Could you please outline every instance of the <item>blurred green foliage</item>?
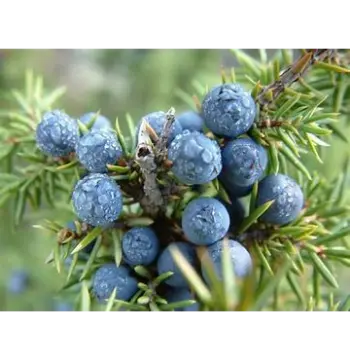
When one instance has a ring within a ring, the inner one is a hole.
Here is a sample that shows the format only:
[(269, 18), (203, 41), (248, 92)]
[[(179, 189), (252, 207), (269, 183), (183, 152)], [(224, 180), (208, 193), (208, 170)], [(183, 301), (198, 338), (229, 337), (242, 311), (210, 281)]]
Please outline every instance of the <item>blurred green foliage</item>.
[[(189, 108), (178, 95), (179, 88), (188, 93), (193, 93), (193, 80), (211, 86), (220, 82), (220, 69), (222, 64), (232, 65), (232, 58), (226, 50), (156, 50), (138, 49), (136, 50), (0, 50), (0, 108), (6, 108), (7, 92), (13, 88), (23, 88), (25, 69), (33, 69), (34, 73), (43, 75), (47, 86), (53, 88), (66, 85), (67, 92), (60, 104), (72, 117), (77, 117), (87, 112), (99, 110), (113, 121), (118, 116), (121, 120), (121, 126), (126, 113), (130, 113), (135, 122), (143, 115), (158, 110), (167, 111), (172, 105), (178, 113)], [(31, 227), (43, 218), (55, 220), (63, 224), (72, 219), (72, 212), (67, 209), (45, 210), (35, 213), (27, 213), (19, 229), (15, 229), (12, 223), (13, 208), (10, 202), (5, 208), (0, 208), (0, 263), (2, 267), (0, 274), (0, 310), (53, 310), (53, 302), (62, 283), (54, 268), (45, 264), (45, 259), (48, 255), (55, 240), (52, 234), (46, 234)], [(307, 166), (320, 172), (331, 180), (335, 178), (349, 151), (345, 143), (333, 137), (331, 141), (332, 146), (325, 151), (325, 162), (322, 166), (312, 157), (306, 160)], [(30, 285), (22, 294), (16, 295), (8, 293), (6, 286), (11, 271), (17, 268), (26, 269), (30, 275)], [(350, 291), (348, 277), (344, 272), (342, 284), (345, 291)], [(343, 129), (343, 134), (349, 139), (350, 132), (348, 126)]]

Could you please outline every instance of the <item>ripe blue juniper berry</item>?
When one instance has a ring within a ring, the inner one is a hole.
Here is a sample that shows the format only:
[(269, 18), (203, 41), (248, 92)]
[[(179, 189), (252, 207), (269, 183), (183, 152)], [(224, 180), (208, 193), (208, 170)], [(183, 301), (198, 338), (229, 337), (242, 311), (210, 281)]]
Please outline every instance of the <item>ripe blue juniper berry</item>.
[(182, 127), (183, 130), (185, 130), (203, 132), (204, 126), (204, 121), (200, 114), (194, 111), (188, 111), (179, 115), (177, 118)]
[(233, 181), (233, 179), (228, 172), (221, 172), (220, 176), (219, 174), (219, 179), (231, 198), (239, 198), (244, 197), (250, 194), (253, 188), (253, 185), (243, 186), (236, 185)]
[(202, 112), (206, 126), (215, 134), (231, 138), (234, 138), (247, 132), (253, 124), (256, 114), (256, 106), (254, 101), (250, 94), (244, 90), (241, 85), (235, 83), (233, 84), (225, 84), (214, 87), (208, 92), (203, 101), (202, 106)]
[(295, 181), (295, 180), (284, 174), (279, 174), (275, 175), (269, 175), (259, 182), (257, 200), (257, 207), (271, 200), (275, 201), (266, 212), (261, 216), (261, 220), (268, 223), (279, 225), (287, 224), (296, 219), (303, 207), (304, 203), (304, 198), (303, 193), (299, 185)]
[(101, 302), (103, 302), (109, 298), (115, 288), (117, 291), (116, 298), (122, 300), (126, 301), (130, 299), (136, 292), (138, 288), (137, 283), (138, 285), (137, 279), (132, 276), (131, 271), (127, 266), (121, 265), (118, 267), (114, 264), (107, 264), (103, 265), (98, 269), (94, 275), (92, 283), (92, 289), (93, 293), (97, 299)]
[(229, 141), (222, 151), (222, 156), (223, 168), (222, 173), (231, 179), (231, 182), (239, 186), (249, 186), (253, 184), (262, 177), (267, 165), (267, 154), (265, 149), (250, 138), (241, 138)]
[(159, 257), (157, 263), (157, 269), (159, 274), (171, 271), (174, 274), (164, 282), (173, 287), (186, 287), (188, 286), (187, 282), (182, 273), (175, 263), (170, 250), (171, 246), (176, 246), (178, 249), (191, 265), (194, 265), (196, 261), (196, 255), (195, 248), (191, 244), (183, 242), (176, 242), (167, 246), (163, 251)]
[[(101, 130), (103, 129), (108, 130), (113, 128), (109, 119), (102, 115), (98, 115), (94, 122), (94, 123), (91, 128), (91, 130)], [(90, 120), (97, 114), (93, 112), (90, 112), (85, 114), (80, 117), (80, 121), (86, 125), (90, 122)]]
[[(246, 248), (237, 241), (228, 238), (227, 242), (235, 275), (239, 278), (242, 278), (248, 275), (252, 269), (252, 260), (250, 255)], [(224, 240), (221, 240), (207, 247), (208, 255), (214, 266), (215, 271), (218, 278), (222, 280), (223, 275), (222, 266), (222, 260), (224, 245)], [(207, 283), (211, 283), (208, 277), (202, 262), (202, 274)]]
[[(162, 111), (157, 111), (144, 116), (143, 119), (145, 119), (158, 136), (159, 137), (161, 136), (166, 120), (166, 113)], [(182, 127), (178, 120), (176, 118), (171, 127), (170, 133), (168, 139), (168, 146), (172, 140), (179, 134), (182, 132)], [(136, 132), (136, 137), (138, 136), (139, 130), (141, 125), (142, 119), (141, 119), (138, 124)]]
[(157, 236), (153, 230), (149, 227), (134, 227), (126, 232), (123, 236), (122, 241), (123, 257), (126, 263), (132, 266), (141, 265), (148, 265), (152, 263), (158, 255), (159, 249), (159, 241)]
[(8, 291), (13, 294), (20, 294), (24, 292), (27, 288), (29, 283), (29, 275), (27, 271), (23, 269), (16, 269), (11, 272), (11, 273), (8, 279), (7, 286)]
[(230, 218), (230, 228), (232, 231), (236, 231), (237, 229), (242, 223), (245, 217), (246, 213), (245, 209), (241, 201), (237, 198), (230, 198), (231, 203), (229, 203), (218, 197), (216, 199), (220, 201), (225, 207), (229, 214)]
[(79, 129), (76, 121), (60, 110), (55, 110), (50, 112), (46, 112), (36, 129), (36, 142), (39, 149), (47, 155), (57, 157), (65, 156), (74, 151), (79, 137)]
[[(173, 303), (182, 301), (187, 300), (193, 300), (194, 298), (192, 293), (186, 288), (174, 288), (170, 290), (169, 290), (166, 295), (166, 299), (169, 303)], [(199, 304), (197, 303), (192, 304), (192, 305), (185, 307), (176, 308), (175, 311), (198, 311), (199, 309)]]
[(197, 131), (191, 132), (189, 130), (185, 130), (182, 134), (178, 135), (171, 143), (168, 152), (168, 157), (173, 163), (172, 170), (174, 174), (180, 182), (190, 185), (208, 183), (218, 176), (222, 169), (221, 151), (216, 141), (210, 139), (203, 134)]
[(215, 199), (206, 197), (202, 197), (191, 201), (186, 207), (182, 216), (182, 228), (187, 239), (196, 245), (209, 245), (223, 238), (226, 234), (230, 225), (230, 219), (229, 214), (225, 206), (219, 201)]
[(91, 172), (98, 173), (103, 173), (108, 171), (107, 164), (115, 164), (118, 159), (122, 156), (122, 149), (116, 136), (113, 132), (106, 130), (92, 130), (81, 137), (77, 144), (76, 151), (77, 158), (84, 167)]
[(116, 220), (119, 216), (122, 210), (123, 203), (121, 190), (115, 181), (105, 174), (96, 174), (98, 173), (85, 176), (85, 177), (77, 182), (73, 191), (72, 198), (74, 210), (79, 219), (84, 222), (93, 226), (107, 226)]

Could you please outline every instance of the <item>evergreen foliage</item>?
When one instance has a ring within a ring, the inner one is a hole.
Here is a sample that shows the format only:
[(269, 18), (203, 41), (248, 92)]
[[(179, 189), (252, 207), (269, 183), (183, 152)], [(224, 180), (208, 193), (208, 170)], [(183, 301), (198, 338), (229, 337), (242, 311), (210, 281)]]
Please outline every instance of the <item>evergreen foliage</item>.
[[(133, 121), (130, 115), (117, 118), (111, 131), (120, 145), (122, 156), (116, 161), (107, 165), (107, 175), (118, 183), (123, 198), (123, 208), (119, 217), (109, 226), (96, 226), (80, 221), (75, 214), (74, 228), (52, 220), (44, 220), (33, 226), (56, 238), (55, 245), (45, 262), (67, 278), (61, 292), (74, 289), (76, 310), (168, 311), (190, 307), (204, 311), (259, 310), (349, 310), (350, 300), (339, 288), (337, 274), (339, 267), (350, 267), (349, 219), (350, 207), (347, 203), (349, 182), (349, 161), (344, 162), (342, 173), (334, 174), (334, 181), (328, 181), (305, 161), (311, 156), (322, 165), (332, 137), (340, 139), (348, 147), (348, 140), (341, 129), (346, 125), (350, 102), (348, 53), (328, 49), (304, 50), (294, 59), (290, 50), (280, 50), (269, 60), (264, 50), (260, 50), (260, 59), (255, 59), (242, 50), (232, 50), (232, 54), (239, 64), (235, 69), (222, 69), (221, 84), (238, 83), (251, 93), (256, 105), (255, 121), (247, 134), (267, 151), (268, 161), (265, 176), (281, 173), (294, 178), (304, 193), (304, 208), (293, 221), (281, 226), (263, 222), (263, 215), (273, 206), (274, 200), (258, 204), (259, 178), (253, 185), (248, 196), (241, 199), (247, 213), (239, 225), (232, 228), (222, 242), (223, 252), (220, 261), (220, 277), (205, 247), (196, 247), (197, 259), (190, 262), (174, 245), (168, 248), (177, 271), (181, 271), (190, 292), (178, 301), (167, 303), (168, 294), (173, 272), (158, 273), (155, 265), (146, 266), (140, 265), (132, 266), (132, 271), (138, 282), (137, 290), (129, 300), (119, 300), (117, 290), (111, 288), (109, 299), (102, 303), (95, 298), (92, 288), (93, 276), (102, 265), (114, 263), (118, 268), (123, 262), (122, 240), (124, 233), (134, 227), (153, 226), (163, 249), (173, 242), (186, 240), (181, 229), (182, 213), (190, 201), (200, 197), (212, 197), (232, 205), (236, 201), (223, 181), (216, 176), (210, 183), (182, 183), (172, 171), (173, 164), (167, 156), (169, 134), (176, 117), (175, 109), (154, 109), (163, 112), (166, 120), (162, 131), (154, 130), (145, 119)], [(43, 79), (29, 71), (26, 75), (25, 89), (11, 91), (12, 109), (1, 110), (0, 135), (0, 159), (5, 169), (0, 175), (0, 206), (5, 206), (12, 201), (14, 205), (14, 225), (18, 226), (27, 212), (49, 207), (68, 210), (74, 215), (71, 199), (75, 184), (88, 174), (73, 152), (59, 157), (47, 156), (38, 149), (35, 135), (36, 128), (46, 112), (59, 108), (59, 99), (65, 93), (62, 87), (49, 92), (43, 85)], [(253, 258), (253, 268), (245, 278), (236, 277), (229, 246), (232, 240), (241, 242)], [(179, 96), (200, 113), (203, 100), (211, 89), (197, 79), (194, 95), (178, 90)], [(77, 120), (81, 136), (87, 134), (100, 114), (98, 110), (87, 124)], [(230, 139), (220, 137), (205, 129), (203, 133), (223, 147)], [(79, 255), (94, 242), (92, 250), (85, 258)], [(128, 131), (121, 131), (121, 122), (126, 123)]]

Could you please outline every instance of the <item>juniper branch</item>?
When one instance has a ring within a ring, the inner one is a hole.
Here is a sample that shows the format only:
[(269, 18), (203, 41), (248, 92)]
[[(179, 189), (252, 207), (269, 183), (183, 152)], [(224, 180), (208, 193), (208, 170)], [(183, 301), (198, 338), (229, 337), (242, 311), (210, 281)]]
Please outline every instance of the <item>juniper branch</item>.
[[(165, 198), (170, 194), (163, 194), (157, 182), (157, 174), (163, 163), (166, 158), (167, 146), (168, 140), (173, 123), (175, 120), (175, 108), (170, 108), (166, 115), (166, 119), (160, 138), (154, 139), (156, 135), (154, 134), (145, 120), (142, 121), (138, 136), (138, 145), (136, 151), (135, 160), (139, 163), (144, 180), (143, 190), (144, 192), (144, 196), (141, 200), (141, 204), (147, 213), (155, 215), (161, 210), (165, 209), (166, 202)], [(154, 147), (152, 144), (152, 138), (156, 143)]]
[(150, 143), (150, 137), (146, 130), (146, 126), (147, 124), (145, 120), (142, 120), (139, 133), (137, 149), (136, 150), (135, 161), (139, 164), (141, 172), (143, 176), (144, 180), (143, 188), (144, 192), (144, 196), (140, 201), (146, 212), (152, 214), (156, 214), (159, 210), (164, 204), (162, 194), (157, 183), (157, 170), (156, 157), (153, 146)]
[[(299, 284), (308, 281), (309, 271), (317, 276), (313, 282), (312, 307), (319, 308), (322, 301), (323, 290), (321, 280), (333, 287), (338, 287), (332, 267), (339, 263), (350, 267), (350, 251), (344, 239), (350, 232), (348, 225), (349, 208), (338, 200), (344, 198), (349, 176), (347, 170), (335, 182), (321, 181), (316, 173), (310, 183), (301, 175), (298, 180), (305, 193), (305, 205), (303, 211), (295, 222), (282, 226), (265, 224), (261, 218), (263, 208), (256, 207), (257, 185), (251, 193), (249, 214), (245, 217), (242, 235), (233, 229), (226, 236), (239, 240), (252, 254), (258, 266), (249, 279), (234, 286), (232, 270), (228, 256), (223, 256), (223, 279), (216, 278), (214, 268), (210, 276), (213, 281), (213, 287), (204, 290), (200, 272), (196, 274), (183, 259), (179, 260), (202, 311), (209, 310), (221, 310), (270, 309), (273, 301), (275, 311), (289, 305), (289, 295), (296, 295), (297, 303), (290, 303), (304, 309), (310, 291)], [(73, 245), (75, 254), (67, 276), (66, 289), (86, 279), (113, 255), (118, 266), (122, 259), (121, 237), (130, 227), (151, 225), (164, 246), (177, 241), (187, 241), (179, 222), (184, 207), (196, 196), (216, 196), (229, 204), (231, 199), (218, 179), (209, 186), (193, 187), (179, 184), (168, 172), (172, 162), (166, 161), (169, 135), (176, 113), (172, 107), (166, 114), (166, 120), (161, 134), (157, 134), (145, 120), (141, 123), (135, 155), (131, 156), (136, 144), (126, 144), (117, 121), (116, 130), (126, 156), (115, 164), (110, 165), (111, 177), (118, 181), (124, 196), (124, 212), (114, 223), (113, 228), (100, 234), (100, 230), (84, 223), (76, 224), (77, 231), (72, 231), (53, 221), (36, 227), (48, 230), (58, 235), (57, 242), (46, 263), (55, 263), (58, 272), (62, 267), (62, 261), (70, 256)], [(304, 173), (308, 173), (308, 167), (297, 157), (308, 149), (306, 139), (314, 146), (329, 146), (317, 136), (328, 135), (327, 124), (339, 113), (343, 113), (344, 101), (347, 97), (346, 88), (340, 81), (335, 91), (336, 96), (322, 110), (319, 106), (323, 97), (323, 88), (317, 85), (318, 80), (327, 80), (327, 95), (338, 81), (329, 81), (327, 71), (317, 71), (308, 78), (308, 88), (302, 85), (297, 92), (287, 88), (300, 80), (311, 67), (343, 73), (350, 71), (333, 64), (338, 64), (335, 50), (306, 50), (300, 58), (281, 73), (277, 65), (273, 76), (278, 80), (262, 89), (258, 103), (265, 110), (251, 132), (262, 144), (272, 150), (270, 156), (271, 168), (267, 173), (288, 173), (284, 157)], [(13, 184), (0, 191), (0, 205), (13, 193), (17, 195), (15, 216), (17, 224), (24, 209), (25, 201), (40, 205), (40, 190), (44, 190), (49, 201), (56, 203), (56, 189), (68, 195), (73, 176), (80, 178), (79, 167), (72, 168), (74, 157), (61, 158), (56, 161), (37, 155), (24, 141), (16, 142), (18, 159), (32, 160), (35, 164), (16, 170), (16, 174), (0, 174), (0, 179), (5, 186), (11, 180)], [(139, 310), (171, 310), (175, 304), (166, 304), (157, 289), (160, 277), (164, 281), (166, 272), (154, 279), (155, 267), (143, 268), (144, 275), (136, 266), (135, 273), (148, 279), (128, 303), (116, 299), (116, 306)], [(243, 57), (249, 66), (238, 71), (246, 76), (252, 65), (254, 73), (253, 82), (257, 79), (268, 84), (273, 64), (260, 63)], [(19, 132), (3, 130), (3, 138), (20, 136), (28, 138), (31, 119), (22, 114), (28, 105), (24, 104), (24, 108), (13, 120), (14, 129)], [(98, 240), (88, 260), (78, 258), (78, 253), (95, 239), (97, 233)], [(90, 309), (90, 297), (83, 281), (82, 304), (83, 309)], [(112, 241), (114, 251), (96, 256), (100, 244), (109, 250)], [(112, 309), (115, 292), (111, 295), (107, 309)], [(139, 207), (132, 208), (127, 205), (140, 203), (144, 213), (139, 212)], [(254, 95), (262, 88), (259, 81), (254, 89)], [(285, 90), (289, 97), (277, 99)], [(329, 308), (336, 308), (332, 297)], [(84, 265), (83, 274), (76, 267)], [(274, 109), (265, 109), (272, 104)], [(217, 140), (223, 144), (227, 140)], [(338, 240), (344, 241), (339, 246)]]
[(167, 146), (168, 139), (170, 134), (171, 128), (175, 120), (175, 110), (174, 108), (170, 108), (168, 112), (166, 114), (166, 121), (165, 121), (161, 136), (156, 145), (156, 152), (158, 160), (158, 161), (162, 162), (166, 156)]
[(278, 80), (269, 85), (264, 87), (259, 93), (256, 99), (261, 108), (271, 103), (278, 98), (279, 95), (288, 87), (299, 80), (315, 63), (331, 58), (334, 54), (336, 50), (330, 49), (313, 49), (308, 51), (304, 54), (299, 57), (296, 61), (285, 69), (281, 74)]

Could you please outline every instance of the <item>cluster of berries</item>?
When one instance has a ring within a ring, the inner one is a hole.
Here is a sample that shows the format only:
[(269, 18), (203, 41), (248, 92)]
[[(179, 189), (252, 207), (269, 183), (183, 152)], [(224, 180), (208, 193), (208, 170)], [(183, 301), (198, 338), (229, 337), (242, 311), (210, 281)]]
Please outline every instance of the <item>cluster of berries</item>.
[[(114, 264), (104, 264), (94, 274), (92, 286), (94, 295), (101, 301), (107, 300), (116, 287), (118, 299), (128, 300), (138, 291), (138, 280), (132, 268), (137, 265), (149, 266), (154, 264), (159, 274), (170, 271), (174, 274), (165, 281), (170, 289), (165, 297), (169, 302), (193, 298), (185, 279), (172, 258), (170, 248), (175, 245), (195, 268), (203, 262), (197, 256), (196, 246), (205, 247), (218, 276), (221, 277), (221, 263), (225, 238), (228, 244), (234, 270), (237, 277), (245, 277), (252, 269), (251, 255), (234, 234), (244, 217), (244, 209), (239, 198), (248, 195), (252, 190), (254, 183), (258, 182), (257, 207), (273, 199), (273, 203), (260, 220), (270, 224), (284, 225), (296, 219), (304, 204), (302, 189), (292, 178), (282, 174), (264, 176), (268, 161), (266, 150), (248, 135), (256, 116), (256, 105), (251, 95), (238, 84), (224, 84), (212, 88), (203, 100), (201, 114), (190, 111), (177, 117), (173, 123), (168, 140), (168, 157), (172, 165), (171, 170), (178, 182), (190, 186), (206, 184), (217, 178), (223, 184), (231, 200), (229, 204), (218, 198), (200, 197), (189, 202), (183, 212), (181, 224), (183, 235), (182, 240), (165, 246), (152, 227), (135, 227), (125, 232), (122, 239), (123, 263), (118, 267)], [(37, 128), (37, 145), (45, 154), (53, 156), (65, 156), (74, 151), (81, 165), (90, 173), (77, 181), (72, 194), (73, 207), (79, 220), (93, 226), (109, 227), (120, 216), (123, 206), (123, 195), (117, 182), (107, 175), (107, 165), (116, 163), (124, 154), (108, 119), (99, 115), (90, 131), (80, 137), (77, 121), (59, 110), (46, 113)], [(166, 119), (165, 112), (154, 112), (144, 117), (157, 135), (161, 135)], [(93, 114), (86, 114), (81, 121), (87, 124)], [(182, 310), (197, 310), (196, 304)], [(209, 282), (203, 267), (202, 272), (205, 281)]]

